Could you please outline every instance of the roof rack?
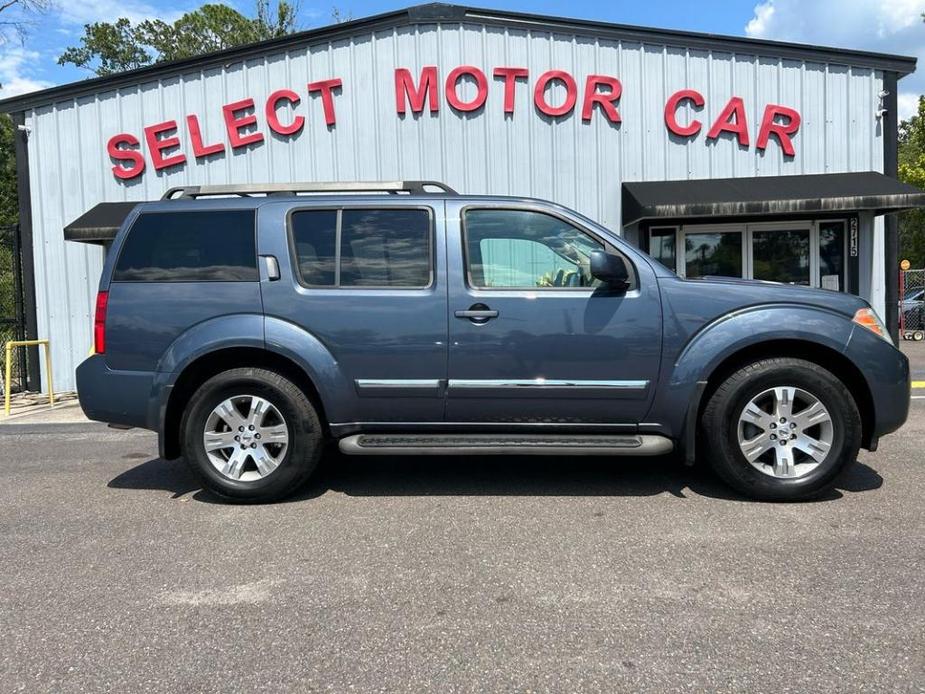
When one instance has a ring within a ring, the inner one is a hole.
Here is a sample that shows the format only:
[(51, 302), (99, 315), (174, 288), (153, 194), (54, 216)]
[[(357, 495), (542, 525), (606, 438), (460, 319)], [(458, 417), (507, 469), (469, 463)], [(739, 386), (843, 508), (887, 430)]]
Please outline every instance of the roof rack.
[(285, 183), (245, 184), (226, 184), (171, 187), (163, 196), (163, 200), (217, 196), (225, 196), (236, 195), (245, 197), (255, 195), (280, 196), (288, 196), (306, 193), (349, 193), (380, 192), (392, 194), (406, 193), (414, 195), (435, 194), (458, 195), (456, 191), (443, 183), (435, 181), (410, 181), (331, 182)]

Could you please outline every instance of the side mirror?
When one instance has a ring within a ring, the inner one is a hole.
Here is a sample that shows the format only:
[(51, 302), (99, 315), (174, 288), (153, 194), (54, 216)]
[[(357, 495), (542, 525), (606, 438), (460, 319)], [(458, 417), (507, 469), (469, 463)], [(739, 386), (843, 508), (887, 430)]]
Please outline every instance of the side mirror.
[(593, 250), (590, 256), (590, 270), (592, 277), (600, 280), (611, 287), (626, 290), (629, 286), (629, 272), (625, 261), (622, 256), (606, 252), (602, 250)]

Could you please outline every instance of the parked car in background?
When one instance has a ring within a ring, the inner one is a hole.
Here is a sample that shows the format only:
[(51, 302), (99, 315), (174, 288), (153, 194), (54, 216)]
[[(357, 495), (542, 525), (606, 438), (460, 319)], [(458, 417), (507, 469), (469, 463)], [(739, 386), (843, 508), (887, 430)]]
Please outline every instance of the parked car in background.
[(905, 295), (900, 304), (900, 308), (903, 319), (903, 327), (905, 330), (918, 331), (925, 329), (925, 288), (921, 288), (912, 291)]
[(459, 195), (439, 184), (417, 182), (402, 184), (224, 186), (180, 189), (160, 202), (139, 204), (126, 219), (109, 252), (100, 283), (95, 326), (96, 352), (77, 369), (80, 403), (90, 419), (157, 430), (162, 458), (185, 457), (209, 489), (228, 500), (270, 500), (292, 493), (312, 474), (328, 439), (349, 455), (494, 454), (653, 456), (677, 451), (688, 463), (702, 458), (732, 487), (756, 499), (803, 499), (825, 490), (862, 447), (875, 450), (880, 437), (902, 426), (909, 408), (909, 366), (866, 301), (848, 294), (741, 279), (682, 279), (601, 225), (557, 204), (531, 199)]

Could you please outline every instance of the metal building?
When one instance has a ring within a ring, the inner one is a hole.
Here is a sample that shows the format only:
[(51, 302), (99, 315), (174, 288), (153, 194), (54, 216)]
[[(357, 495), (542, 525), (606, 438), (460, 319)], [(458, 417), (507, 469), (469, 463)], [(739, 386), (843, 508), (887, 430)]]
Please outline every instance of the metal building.
[[(218, 183), (435, 179), (467, 193), (511, 194), (552, 199), (614, 228), (684, 275), (725, 274), (815, 285), (864, 295), (895, 330), (897, 246), (894, 211), (925, 203), (922, 192), (896, 182), (897, 81), (915, 69), (915, 59), (855, 51), (615, 25), (431, 3), (205, 56), (51, 88), (0, 102), (19, 126), (18, 155), (25, 258), (28, 333), (52, 339), (57, 387), (73, 388), (73, 370), (90, 349), (93, 303), (109, 232), (102, 223), (71, 224), (99, 203), (158, 199), (173, 186)], [(65, 241), (67, 225), (72, 236), (95, 244)]]

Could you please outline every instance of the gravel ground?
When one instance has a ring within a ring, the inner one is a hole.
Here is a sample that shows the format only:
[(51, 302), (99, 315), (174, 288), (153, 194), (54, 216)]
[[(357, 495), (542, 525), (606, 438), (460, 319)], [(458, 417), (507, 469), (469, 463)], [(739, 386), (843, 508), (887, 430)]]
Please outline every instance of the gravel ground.
[(158, 461), (154, 435), (75, 425), (4, 427), (0, 445), (0, 691), (554, 691), (925, 691), (925, 455), (925, 401), (916, 401), (909, 424), (844, 474), (835, 493), (818, 502), (786, 505), (752, 503), (734, 497), (706, 473), (663, 460), (533, 459), (365, 459), (330, 455), (310, 488), (290, 502), (258, 507), (223, 506), (201, 490), (181, 462)]

